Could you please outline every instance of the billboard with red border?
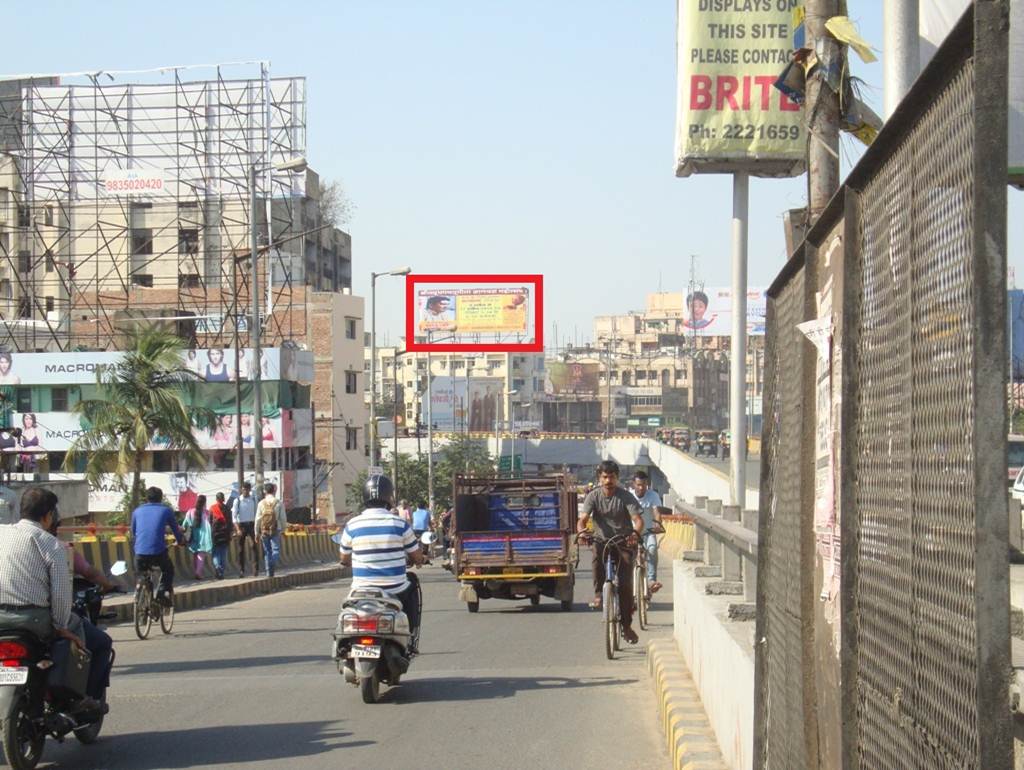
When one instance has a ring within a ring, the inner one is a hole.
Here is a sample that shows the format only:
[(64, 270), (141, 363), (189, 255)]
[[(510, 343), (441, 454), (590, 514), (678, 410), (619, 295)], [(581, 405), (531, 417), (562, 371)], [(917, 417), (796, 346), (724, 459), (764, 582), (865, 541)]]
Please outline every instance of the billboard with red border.
[(539, 274), (408, 274), (406, 278), (406, 349), (410, 351), (457, 352), (542, 352), (544, 348), (543, 335), (543, 276)]

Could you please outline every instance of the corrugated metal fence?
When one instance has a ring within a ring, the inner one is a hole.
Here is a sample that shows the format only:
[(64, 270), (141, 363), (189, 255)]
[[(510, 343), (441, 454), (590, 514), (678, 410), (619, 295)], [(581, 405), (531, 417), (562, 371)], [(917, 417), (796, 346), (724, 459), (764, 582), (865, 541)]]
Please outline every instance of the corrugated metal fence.
[(1005, 439), (1006, 111), (1006, 2), (980, 1), (967, 13), (769, 291), (760, 529), (756, 687), (755, 766), (759, 768), (1001, 768), (1010, 766), (1009, 633)]

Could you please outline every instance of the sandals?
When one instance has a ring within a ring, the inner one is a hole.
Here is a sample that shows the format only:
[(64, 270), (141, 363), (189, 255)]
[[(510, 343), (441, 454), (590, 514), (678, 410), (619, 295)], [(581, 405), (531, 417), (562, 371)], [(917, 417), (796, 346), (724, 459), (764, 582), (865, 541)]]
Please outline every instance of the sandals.
[(623, 626), (621, 630), (623, 639), (630, 644), (638, 644), (639, 638), (635, 631), (631, 627), (627, 627)]
[(656, 581), (650, 585), (649, 590), (649, 594), (653, 594), (662, 588), (662, 584)]
[(592, 609), (601, 609), (602, 601), (601, 597), (596, 597), (587, 605)]

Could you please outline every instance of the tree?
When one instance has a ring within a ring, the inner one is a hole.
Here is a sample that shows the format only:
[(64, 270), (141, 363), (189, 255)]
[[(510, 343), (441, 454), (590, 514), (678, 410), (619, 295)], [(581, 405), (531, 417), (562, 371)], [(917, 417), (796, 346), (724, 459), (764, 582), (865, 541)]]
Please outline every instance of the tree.
[(321, 185), (320, 192), (320, 210), (322, 222), (333, 227), (343, 228), (350, 223), (355, 208), (354, 204), (348, 196), (340, 183), (335, 180)]
[(118, 363), (97, 372), (98, 398), (79, 401), (72, 409), (89, 427), (73, 443), (65, 457), (64, 470), (72, 470), (80, 458), (86, 458), (85, 475), (91, 485), (97, 485), (104, 474), (114, 473), (124, 488), (125, 477), (131, 474), (131, 485), (126, 489), (130, 510), (137, 506), (142, 496), (141, 472), (144, 454), (156, 438), (166, 450), (182, 452), (190, 464), (205, 465), (205, 458), (193, 433), (193, 426), (212, 431), (216, 415), (209, 409), (186, 405), (183, 396), (186, 385), (198, 377), (183, 366), (184, 343), (179, 337), (157, 327), (149, 327), (129, 333), (127, 350)]

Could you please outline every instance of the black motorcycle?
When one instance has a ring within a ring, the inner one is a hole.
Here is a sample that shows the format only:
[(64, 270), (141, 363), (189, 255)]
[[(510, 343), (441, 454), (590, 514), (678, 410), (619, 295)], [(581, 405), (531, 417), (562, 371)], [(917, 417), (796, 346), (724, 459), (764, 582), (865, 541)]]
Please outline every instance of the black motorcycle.
[[(93, 744), (98, 738), (106, 711), (104, 694), (100, 709), (89, 709), (83, 704), (90, 663), (89, 653), (65, 639), (45, 642), (26, 630), (0, 631), (0, 730), (4, 754), (12, 770), (32, 770), (39, 763), (47, 734), (61, 742), (71, 732), (82, 744)], [(73, 612), (94, 622), (113, 618), (115, 613), (102, 613), (102, 589), (84, 580), (75, 580)], [(125, 574), (127, 567), (124, 562), (116, 562), (110, 573), (116, 576)]]

